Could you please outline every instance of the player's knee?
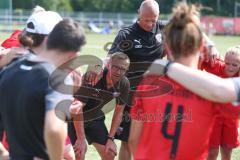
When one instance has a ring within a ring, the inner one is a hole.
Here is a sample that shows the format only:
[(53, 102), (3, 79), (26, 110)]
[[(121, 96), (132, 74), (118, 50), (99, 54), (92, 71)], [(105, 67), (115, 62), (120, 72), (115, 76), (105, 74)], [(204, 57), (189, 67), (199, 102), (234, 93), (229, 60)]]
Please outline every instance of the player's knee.
[(104, 157), (101, 158), (104, 160), (114, 160), (115, 156), (116, 155), (110, 154), (104, 154)]
[(221, 147), (224, 152), (232, 152), (233, 147), (227, 146), (223, 146)]
[(218, 155), (218, 148), (216, 149), (209, 149), (208, 153), (208, 157), (207, 160), (216, 160)]
[(222, 148), (221, 146), (222, 158), (222, 159), (226, 160), (230, 160), (231, 158), (232, 148), (227, 146), (223, 146)]

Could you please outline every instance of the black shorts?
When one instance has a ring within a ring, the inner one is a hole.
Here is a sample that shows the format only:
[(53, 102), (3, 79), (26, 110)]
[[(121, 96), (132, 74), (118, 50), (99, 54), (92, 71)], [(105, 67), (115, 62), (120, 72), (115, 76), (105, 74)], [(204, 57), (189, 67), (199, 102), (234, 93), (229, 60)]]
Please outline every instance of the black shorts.
[[(91, 145), (93, 143), (97, 143), (103, 145), (105, 145), (107, 143), (108, 137), (108, 131), (104, 122), (104, 120), (96, 120), (94, 121), (88, 122), (84, 124), (85, 135), (89, 145)], [(68, 128), (68, 132), (70, 139), (71, 143), (74, 145), (77, 138), (76, 133), (73, 122), (69, 122)]]
[(127, 142), (128, 142), (128, 141), (130, 130), (131, 121), (129, 112), (130, 110), (131, 109), (127, 106), (126, 106), (123, 114), (122, 121), (115, 135), (115, 138), (122, 141)]

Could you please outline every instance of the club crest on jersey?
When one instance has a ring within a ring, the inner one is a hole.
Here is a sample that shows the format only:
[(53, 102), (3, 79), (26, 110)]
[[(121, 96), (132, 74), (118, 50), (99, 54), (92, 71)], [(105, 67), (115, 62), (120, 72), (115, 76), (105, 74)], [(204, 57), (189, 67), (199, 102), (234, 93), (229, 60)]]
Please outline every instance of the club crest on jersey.
[(155, 36), (155, 37), (157, 41), (157, 42), (162, 43), (162, 34), (160, 33)]

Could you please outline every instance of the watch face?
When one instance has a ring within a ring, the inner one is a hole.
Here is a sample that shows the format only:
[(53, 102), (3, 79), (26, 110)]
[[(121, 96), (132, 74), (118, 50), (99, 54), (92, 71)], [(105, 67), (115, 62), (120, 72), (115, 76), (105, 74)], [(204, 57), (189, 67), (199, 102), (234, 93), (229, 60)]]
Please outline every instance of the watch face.
[(112, 140), (113, 141), (114, 141), (114, 137), (108, 136), (108, 139)]
[(115, 98), (119, 96), (120, 94), (120, 92), (114, 92), (113, 94), (113, 98), (114, 96)]

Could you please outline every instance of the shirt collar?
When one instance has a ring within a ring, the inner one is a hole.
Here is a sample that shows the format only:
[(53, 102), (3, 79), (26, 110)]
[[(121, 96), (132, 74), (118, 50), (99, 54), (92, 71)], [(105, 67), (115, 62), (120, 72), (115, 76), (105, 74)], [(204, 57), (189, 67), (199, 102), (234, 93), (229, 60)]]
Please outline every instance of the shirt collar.
[(155, 25), (152, 29), (152, 30), (148, 32), (141, 28), (139, 24), (137, 23), (139, 22), (135, 22), (134, 27), (135, 27), (143, 32), (148, 33), (155, 33), (157, 25), (157, 22)]

